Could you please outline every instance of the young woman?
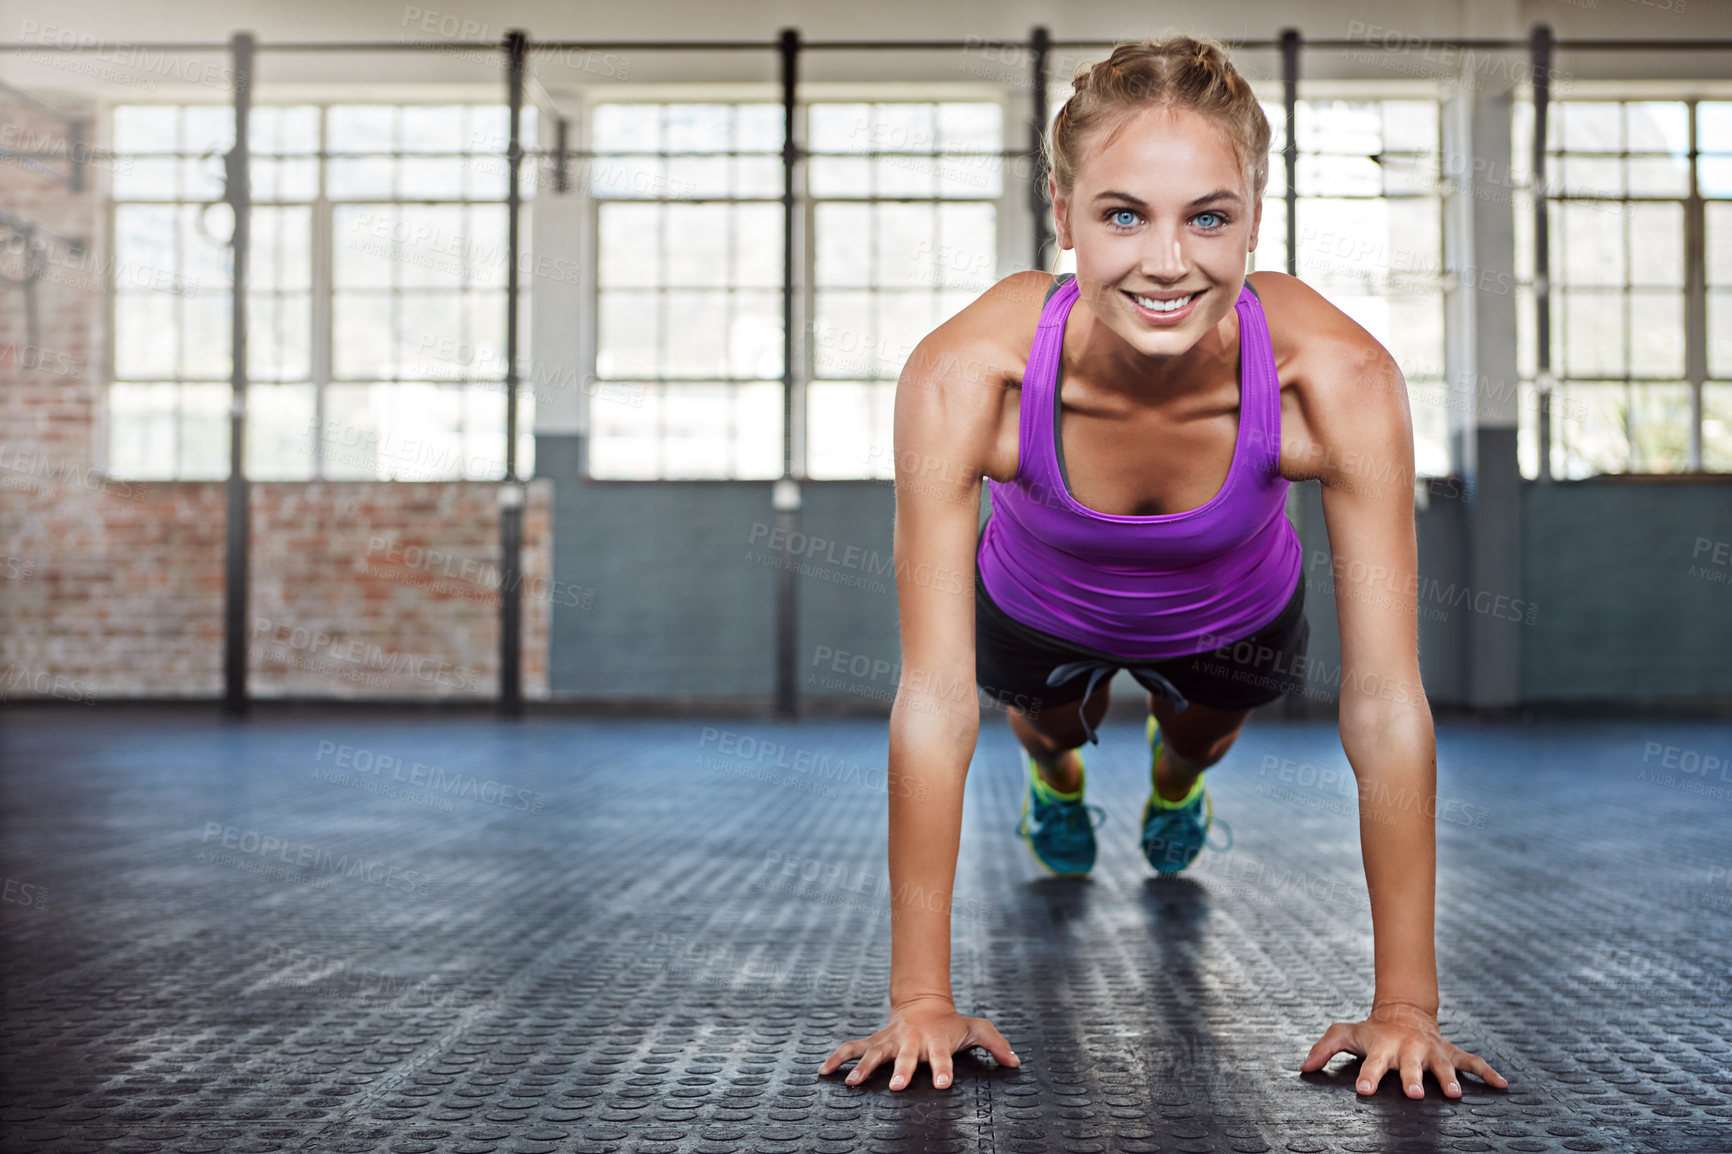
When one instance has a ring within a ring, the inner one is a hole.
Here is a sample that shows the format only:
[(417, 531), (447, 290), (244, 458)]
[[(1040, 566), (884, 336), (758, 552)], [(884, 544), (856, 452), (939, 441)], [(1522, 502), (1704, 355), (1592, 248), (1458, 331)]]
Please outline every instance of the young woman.
[[(1435, 796), (1435, 736), (1418, 669), (1412, 437), (1405, 383), (1390, 354), (1362, 328), (1294, 277), (1243, 270), (1256, 245), (1268, 170), (1269, 123), (1217, 42), (1183, 37), (1119, 46), (1106, 61), (1080, 71), (1046, 142), (1057, 239), (1077, 254), (1074, 279), (1027, 271), (1007, 277), (920, 342), (900, 377), (894, 412), (897, 510), (894, 537), (904, 669), (890, 724), (890, 793), (891, 968), (889, 1025), (869, 1037), (843, 1041), (818, 1068), (826, 1074), (857, 1057), (850, 1084), (893, 1061), (892, 1090), (907, 1086), (924, 1060), (938, 1088), (950, 1085), (954, 1051), (978, 1044), (1007, 1066), (1020, 1062), (991, 1022), (958, 1014), (949, 985), (949, 920), (965, 780), (980, 728), (976, 697), (950, 690), (969, 675), (1006, 705), (1029, 775), (1020, 829), (1037, 859), (1053, 873), (1080, 875), (1094, 864), (1094, 835), (1079, 752), (1108, 707), (1108, 674), (1125, 666), (1150, 693), (1151, 794), (1143, 809), (1142, 850), (1157, 872), (1176, 873), (1195, 859), (1212, 819), (1201, 773), (1227, 753), (1251, 709), (1304, 681), (1303, 555), (1283, 508), (1289, 481), (1319, 480), (1334, 566), (1343, 660), (1339, 675), (1340, 739), (1361, 788), (1361, 837), (1375, 936), (1375, 993), (1364, 1021), (1331, 1023), (1299, 1067), (1312, 1072), (1343, 1050), (1364, 1056), (1357, 1089), (1368, 1094), (1395, 1068), (1409, 1097), (1422, 1097), (1425, 1070), (1458, 1098), (1457, 1067), (1501, 1088), (1509, 1083), (1484, 1061), (1440, 1036), (1433, 931), (1435, 832), (1428, 799)], [(981, 478), (991, 484), (991, 516), (979, 527)], [(937, 578), (974, 569), (975, 582)]]

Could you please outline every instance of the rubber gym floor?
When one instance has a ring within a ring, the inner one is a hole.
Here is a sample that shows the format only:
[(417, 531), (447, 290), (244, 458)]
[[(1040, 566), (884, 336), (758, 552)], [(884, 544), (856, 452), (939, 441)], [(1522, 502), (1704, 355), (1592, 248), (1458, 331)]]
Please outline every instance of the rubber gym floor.
[(1732, 1149), (1732, 727), (1709, 720), (1439, 721), (1437, 941), (1443, 1034), (1510, 1078), (1505, 1091), (1463, 1076), (1463, 1098), (1406, 1099), (1392, 1073), (1370, 1097), (1355, 1093), (1351, 1053), (1306, 1076), (1296, 1067), (1330, 1021), (1363, 1017), (1372, 991), (1372, 940), (1353, 781), (1332, 722), (1255, 722), (1209, 777), (1217, 842), (1183, 875), (1156, 877), (1136, 847), (1148, 761), (1140, 724), (1110, 718), (1086, 754), (1089, 800), (1105, 808), (1097, 870), (1084, 881), (1047, 877), (1014, 833), (1023, 783), (1009, 728), (987, 716), (969, 778), (953, 922), (953, 988), (962, 1013), (989, 1016), (1021, 1055), (1021, 1068), (999, 1068), (981, 1050), (958, 1054), (954, 1087), (889, 1091), (887, 1068), (856, 1089), (815, 1069), (835, 1044), (884, 1025), (889, 965), (884, 720), (633, 720), (537, 715), (512, 723), (481, 714), (277, 709), (226, 722), (208, 708), (13, 706), (0, 715), (4, 954), (0, 1137), (6, 1151), (817, 1152), (1703, 1151)]

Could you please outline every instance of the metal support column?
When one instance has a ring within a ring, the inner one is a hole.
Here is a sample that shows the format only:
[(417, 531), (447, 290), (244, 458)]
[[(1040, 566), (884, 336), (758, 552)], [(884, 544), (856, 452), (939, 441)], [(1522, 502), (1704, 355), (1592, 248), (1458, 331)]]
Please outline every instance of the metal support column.
[(1692, 472), (1703, 471), (1703, 389), (1708, 376), (1707, 248), (1706, 203), (1702, 195), (1699, 175), (1700, 103), (1692, 99), (1687, 105), (1689, 136), (1689, 175), (1688, 196), (1684, 204), (1684, 300), (1685, 376), (1690, 388), (1690, 439), (1688, 448), (1687, 469)]
[[(798, 63), (801, 45), (798, 30), (787, 28), (781, 30), (778, 43), (784, 124), (783, 160), (783, 324), (784, 330), (783, 473), (774, 490), (772, 503), (783, 540), (793, 540), (800, 520), (800, 484), (793, 474), (794, 423), (798, 410), (793, 402), (796, 385), (795, 336), (795, 246), (797, 209), (795, 171), (798, 155), (795, 136)], [(785, 565), (778, 569), (776, 668), (776, 715), (787, 719), (798, 716), (797, 678), (798, 598), (797, 570)]]
[(1284, 29), (1280, 37), (1285, 127), (1285, 145), (1283, 151), (1285, 182), (1284, 196), (1286, 227), (1286, 273), (1297, 277), (1297, 205), (1296, 172), (1297, 166), (1296, 115), (1301, 43), (1298, 29)]
[[(1283, 156), (1286, 245), (1285, 272), (1297, 276), (1296, 111), (1300, 47), (1298, 30), (1285, 29), (1280, 38), (1284, 117), (1284, 141)], [(1288, 500), (1289, 519), (1310, 553), (1306, 511), (1308, 493), (1296, 486)], [(1289, 692), (1282, 700), (1281, 713), (1286, 720), (1310, 716), (1310, 706), (1307, 697)]]
[(230, 459), (226, 490), (224, 712), (237, 717), (247, 711), (247, 624), (250, 528), (249, 485), (245, 475), (245, 439), (248, 374), (247, 312), (251, 198), (249, 128), (255, 47), (252, 35), (238, 32), (230, 41), (234, 100), (234, 144), (225, 158), (225, 200), (232, 210), (231, 256), (232, 278), (231, 311), (231, 362)]
[(506, 429), (505, 474), (500, 492), (501, 540), (499, 713), (515, 718), (523, 713), (521, 678), (521, 562), (525, 493), (517, 475), (519, 326), (520, 172), (522, 162), (521, 117), (527, 36), (522, 30), (510, 30), (502, 44), (507, 55), (508, 107), (507, 191), (508, 223), (506, 349)]
[(1530, 40), (1533, 101), (1533, 120), (1531, 174), (1534, 220), (1534, 265), (1532, 282), (1536, 314), (1536, 385), (1538, 392), (1538, 480), (1551, 481), (1551, 424), (1552, 392), (1555, 381), (1551, 366), (1548, 196), (1550, 191), (1546, 165), (1549, 80), (1553, 55), (1553, 38), (1549, 24), (1534, 25)]
[(1047, 174), (1043, 167), (1042, 144), (1049, 118), (1047, 79), (1051, 35), (1045, 26), (1036, 26), (1031, 33), (1031, 75), (1030, 179), (1029, 200), (1033, 225), (1033, 267), (1050, 272), (1047, 249), (1053, 238), (1049, 225), (1050, 210), (1046, 193)]

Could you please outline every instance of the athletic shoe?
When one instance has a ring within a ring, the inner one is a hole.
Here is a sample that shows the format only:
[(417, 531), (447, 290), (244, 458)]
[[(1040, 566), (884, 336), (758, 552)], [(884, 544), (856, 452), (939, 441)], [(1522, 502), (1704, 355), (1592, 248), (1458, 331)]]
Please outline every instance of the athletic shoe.
[(1084, 783), (1080, 767), (1077, 790), (1070, 794), (1060, 794), (1040, 777), (1025, 748), (1022, 753), (1028, 780), (1016, 832), (1023, 838), (1038, 862), (1054, 876), (1077, 877), (1086, 875), (1095, 863), (1097, 849), (1094, 829), (1107, 818), (1102, 807), (1082, 803)]
[(1141, 843), (1145, 857), (1158, 873), (1169, 874), (1179, 872), (1192, 864), (1206, 842), (1206, 835), (1213, 821), (1211, 802), (1203, 781), (1206, 772), (1200, 772), (1190, 791), (1180, 801), (1169, 801), (1160, 795), (1154, 784), (1155, 767), (1159, 764), (1163, 742), (1159, 734), (1156, 720), (1152, 715), (1147, 718), (1147, 735), (1151, 750), (1151, 794), (1143, 809)]

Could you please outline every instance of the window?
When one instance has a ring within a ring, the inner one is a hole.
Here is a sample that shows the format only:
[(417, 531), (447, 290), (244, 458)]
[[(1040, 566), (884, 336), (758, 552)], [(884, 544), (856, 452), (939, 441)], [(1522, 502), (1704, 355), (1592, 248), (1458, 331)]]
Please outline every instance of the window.
[(810, 180), (815, 238), (815, 300), (812, 381), (807, 391), (807, 467), (812, 478), (894, 477), (892, 422), (895, 382), (917, 342), (974, 300), (997, 280), (997, 200), (1004, 193), (1002, 108), (996, 103), (935, 103), (815, 103), (810, 110)]
[[(1712, 356), (1706, 332), (1713, 332), (1715, 287), (1732, 287), (1724, 254), (1716, 271), (1716, 231), (1717, 205), (1693, 195), (1691, 153), (1699, 146), (1705, 151), (1697, 177), (1701, 197), (1732, 197), (1732, 186), (1707, 150), (1732, 151), (1732, 135), (1719, 105), (1674, 101), (1563, 101), (1549, 108), (1545, 193), (1548, 197), (1551, 270), (1551, 371), (1556, 380), (1551, 401), (1549, 460), (1551, 476), (1568, 479), (1610, 473), (1732, 468), (1726, 447), (1727, 386), (1703, 381), (1699, 364), (1711, 375), (1732, 378), (1732, 362)], [(1690, 253), (1686, 237), (1705, 234), (1708, 240), (1707, 329), (1691, 322)], [(1522, 405), (1519, 439), (1522, 472), (1529, 477), (1539, 474), (1538, 403)], [(1537, 362), (1531, 286), (1524, 286), (1520, 302), (1521, 365), (1531, 393)], [(1517, 107), (1515, 165), (1518, 183), (1531, 189), (1532, 105)], [(1516, 205), (1518, 268), (1531, 278), (1533, 209), (1530, 191)], [(1700, 428), (1700, 451), (1692, 446)]]
[[(500, 477), (504, 471), (505, 175), (506, 110), (498, 106), (257, 106), (251, 116), (253, 207), (249, 302), (247, 474), (257, 479), (370, 478), (419, 480)], [(110, 472), (139, 479), (215, 479), (228, 473), (231, 213), (223, 204), (223, 154), (232, 146), (232, 110), (216, 106), (122, 106), (113, 113), (116, 150), (137, 159), (115, 179), (115, 345), (110, 407)], [(519, 473), (532, 469), (533, 391), (519, 392)], [(534, 111), (524, 109), (523, 137), (534, 140)], [(533, 195), (533, 174), (525, 167), (522, 195)], [(527, 333), (528, 308), (520, 303), (520, 338)]]
[(780, 104), (613, 104), (597, 105), (593, 121), (593, 151), (607, 155), (590, 170), (598, 241), (596, 378), (629, 391), (634, 404), (591, 404), (589, 471), (593, 477), (621, 479), (774, 478), (783, 473), (783, 309), (782, 108)]
[[(774, 478), (783, 472), (782, 111), (780, 104), (619, 104), (598, 105), (593, 123), (600, 272), (597, 288), (597, 378), (648, 399), (642, 406), (591, 404), (590, 472), (598, 478)], [(806, 105), (808, 160), (801, 227), (810, 238), (811, 268), (801, 314), (813, 318), (810, 348), (796, 341), (796, 375), (805, 379), (805, 471), (816, 479), (890, 477), (894, 384), (913, 345), (997, 280), (997, 199), (1003, 194), (1001, 109), (996, 103), (826, 103)]]

